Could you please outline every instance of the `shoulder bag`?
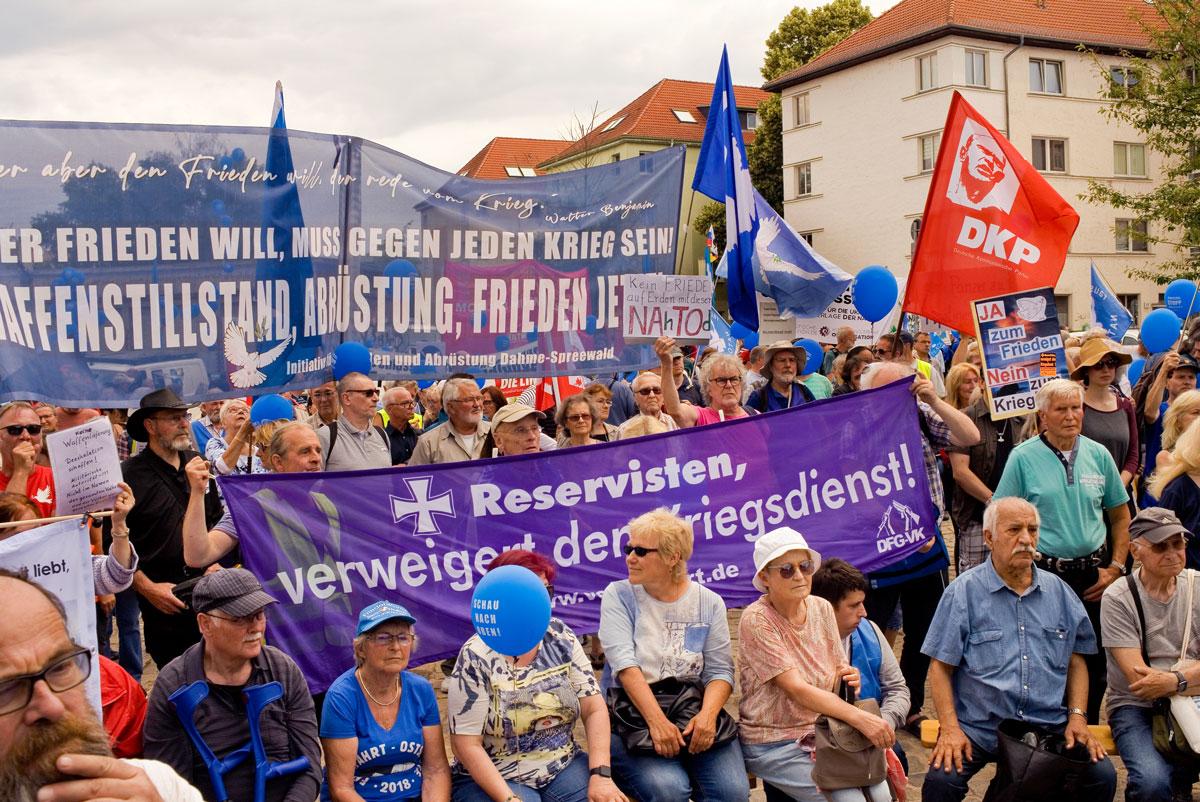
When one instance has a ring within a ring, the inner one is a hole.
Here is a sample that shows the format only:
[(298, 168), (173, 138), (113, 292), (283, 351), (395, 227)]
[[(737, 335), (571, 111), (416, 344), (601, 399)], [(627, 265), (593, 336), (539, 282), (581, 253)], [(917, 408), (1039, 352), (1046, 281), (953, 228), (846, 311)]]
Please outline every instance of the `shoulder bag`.
[[(822, 714), (817, 717), (815, 724), (815, 745), (813, 781), (824, 791), (871, 786), (887, 781), (887, 762), (884, 751), (851, 725), (836, 718)], [(876, 717), (881, 717), (879, 703), (873, 699), (855, 701), (850, 687), (843, 681), (839, 685), (838, 696), (848, 703)]]

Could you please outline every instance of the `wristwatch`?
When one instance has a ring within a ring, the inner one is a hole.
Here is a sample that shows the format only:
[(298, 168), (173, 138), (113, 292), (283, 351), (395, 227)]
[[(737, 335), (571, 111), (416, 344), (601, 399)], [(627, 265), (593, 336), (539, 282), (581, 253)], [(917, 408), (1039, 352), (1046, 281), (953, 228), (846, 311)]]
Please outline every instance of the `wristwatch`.
[(1186, 691), (1189, 685), (1188, 681), (1183, 673), (1179, 671), (1173, 671), (1178, 681), (1176, 693), (1182, 693)]
[(1128, 575), (1128, 570), (1125, 564), (1116, 562), (1110, 563), (1109, 567), (1116, 568), (1122, 576)]
[(612, 778), (612, 771), (610, 766), (604, 765), (592, 767), (588, 773), (592, 776), (598, 776), (606, 778)]

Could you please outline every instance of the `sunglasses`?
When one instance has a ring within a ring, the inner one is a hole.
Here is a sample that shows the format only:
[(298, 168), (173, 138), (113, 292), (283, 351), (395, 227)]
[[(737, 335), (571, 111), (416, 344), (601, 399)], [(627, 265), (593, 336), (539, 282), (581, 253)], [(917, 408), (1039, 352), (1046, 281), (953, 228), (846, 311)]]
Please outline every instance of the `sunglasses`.
[(636, 391), (640, 395), (644, 396), (655, 395), (662, 395), (662, 389), (657, 387), (648, 387), (646, 388), (642, 388)]
[(640, 558), (645, 557), (650, 553), (660, 551), (656, 548), (650, 548), (639, 546), (634, 546), (626, 543), (622, 548), (625, 555), (635, 554)]
[(591, 420), (592, 415), (584, 413), (586, 414), (576, 414), (567, 416), (567, 420), (573, 422), (579, 422), (589, 420)]
[(1106, 357), (1095, 364), (1095, 367), (1107, 369), (1116, 369), (1120, 364), (1116, 358)]
[(805, 560), (796, 565), (789, 563), (785, 563), (777, 566), (773, 566), (771, 570), (777, 570), (782, 579), (790, 579), (794, 577), (797, 571), (806, 576), (812, 575), (815, 571), (815, 566), (813, 560)]
[(1170, 551), (1178, 550), (1182, 550), (1186, 548), (1186, 541), (1181, 537), (1173, 537), (1169, 539), (1155, 544), (1148, 544), (1150, 550), (1156, 554), (1164, 554)]
[(347, 390), (348, 393), (356, 393), (361, 394), (367, 397), (378, 397), (380, 393), (378, 387), (366, 390), (356, 390), (358, 389)]
[(19, 437), (22, 432), (27, 432), (32, 436), (37, 436), (41, 434), (43, 429), (42, 424), (27, 424), (25, 425), (10, 425), (3, 427), (8, 435), (14, 437)]

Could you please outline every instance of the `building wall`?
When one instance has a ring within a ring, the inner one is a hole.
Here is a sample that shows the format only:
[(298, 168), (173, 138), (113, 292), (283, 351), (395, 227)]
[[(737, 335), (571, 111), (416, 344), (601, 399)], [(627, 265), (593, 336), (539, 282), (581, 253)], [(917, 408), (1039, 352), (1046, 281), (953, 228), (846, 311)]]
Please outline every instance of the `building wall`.
[[(1118, 214), (1113, 209), (1084, 202), (1079, 196), (1086, 191), (1088, 178), (1108, 179), (1125, 190), (1143, 191), (1153, 186), (1153, 179), (1114, 178), (1113, 142), (1139, 142), (1133, 129), (1105, 118), (1101, 96), (1107, 89), (1092, 57), (1072, 51), (1014, 46), (961, 37), (948, 38), (880, 58), (785, 89), (782, 96), (785, 217), (799, 233), (812, 233), (815, 249), (851, 273), (869, 264), (882, 264), (905, 277), (911, 264), (912, 223), (922, 214), (931, 176), (920, 164), (920, 137), (940, 133), (955, 89), (996, 127), (1031, 161), (1032, 137), (1066, 139), (1066, 172), (1046, 174), (1050, 183), (1082, 216), (1055, 294), (1067, 297), (1067, 314), (1073, 329), (1087, 325), (1090, 318), (1090, 265), (1093, 260), (1117, 293), (1139, 295), (1141, 315), (1159, 301), (1161, 289), (1152, 282), (1128, 278), (1126, 269), (1145, 268), (1172, 256), (1166, 246), (1150, 244), (1148, 254), (1117, 253), (1113, 228)], [(1063, 63), (1063, 96), (1042, 94), (1029, 91), (1029, 59), (1047, 59)], [(967, 86), (967, 49), (986, 53), (987, 87)], [(936, 53), (936, 89), (918, 91), (921, 58)], [(811, 164), (812, 195), (798, 197), (797, 165)], [(808, 93), (810, 124), (797, 126), (796, 96)], [(1146, 151), (1147, 175), (1154, 176), (1161, 165), (1156, 154)], [(1118, 58), (1100, 57), (1102, 69), (1121, 63)]]

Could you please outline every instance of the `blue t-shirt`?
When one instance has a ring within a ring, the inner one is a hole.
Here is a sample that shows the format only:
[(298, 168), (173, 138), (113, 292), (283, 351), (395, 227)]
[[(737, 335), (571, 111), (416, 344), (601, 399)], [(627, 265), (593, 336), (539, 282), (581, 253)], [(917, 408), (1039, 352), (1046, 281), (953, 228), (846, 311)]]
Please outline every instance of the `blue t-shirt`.
[[(402, 692), (397, 719), (390, 730), (384, 729), (375, 719), (355, 676), (355, 669), (350, 669), (337, 678), (328, 689), (324, 702), (320, 728), (320, 737), (334, 739), (357, 738), (354, 789), (366, 801), (418, 798), (421, 796), (422, 760), (424, 745), (423, 727), (441, 724), (434, 690), (427, 679), (407, 671), (401, 673)], [(321, 788), (321, 799), (327, 802), (330, 798), (327, 777)]]

